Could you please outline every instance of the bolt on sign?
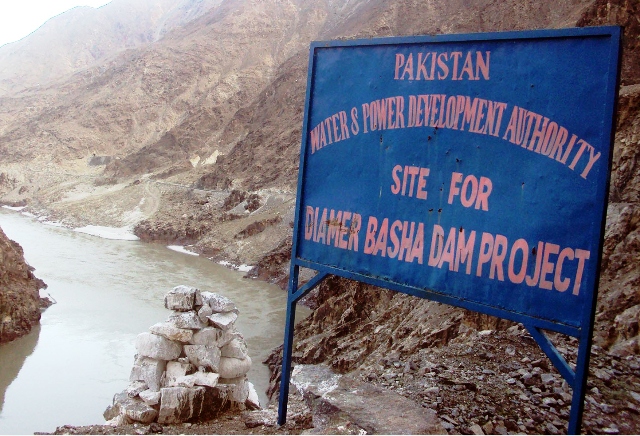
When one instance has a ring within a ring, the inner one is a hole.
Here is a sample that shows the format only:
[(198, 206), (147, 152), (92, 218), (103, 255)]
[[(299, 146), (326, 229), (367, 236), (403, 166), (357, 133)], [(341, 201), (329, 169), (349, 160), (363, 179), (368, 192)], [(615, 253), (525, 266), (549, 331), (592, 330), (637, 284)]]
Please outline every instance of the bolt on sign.
[[(523, 323), (574, 390), (569, 432), (580, 431), (606, 213), (620, 53), (620, 27), (594, 27), (572, 29), (318, 42), (311, 43), (288, 302), (279, 421), (285, 423), (296, 300), (332, 274)], [(576, 370), (561, 357), (542, 329), (580, 338)], [(319, 274), (298, 289), (298, 267), (312, 268)]]

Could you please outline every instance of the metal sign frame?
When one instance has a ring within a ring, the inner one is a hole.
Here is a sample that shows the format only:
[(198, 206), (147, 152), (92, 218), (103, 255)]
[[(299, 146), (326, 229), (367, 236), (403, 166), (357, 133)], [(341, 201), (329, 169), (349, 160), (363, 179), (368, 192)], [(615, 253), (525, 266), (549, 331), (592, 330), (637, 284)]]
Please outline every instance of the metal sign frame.
[[(573, 390), (568, 433), (580, 432), (598, 288), (613, 145), (620, 58), (620, 26), (315, 42), (311, 43), (285, 328), (278, 424), (286, 423), (296, 302), (331, 274), (411, 295), (522, 323)], [(579, 338), (577, 363), (574, 371), (544, 333), (543, 329)], [(318, 271), (312, 279), (298, 288), (300, 266)], [(505, 156), (502, 162), (486, 158), (497, 150)], [(336, 201), (338, 189), (346, 189), (344, 198)], [(400, 216), (388, 230), (392, 212)], [(578, 97), (569, 90), (572, 83)]]

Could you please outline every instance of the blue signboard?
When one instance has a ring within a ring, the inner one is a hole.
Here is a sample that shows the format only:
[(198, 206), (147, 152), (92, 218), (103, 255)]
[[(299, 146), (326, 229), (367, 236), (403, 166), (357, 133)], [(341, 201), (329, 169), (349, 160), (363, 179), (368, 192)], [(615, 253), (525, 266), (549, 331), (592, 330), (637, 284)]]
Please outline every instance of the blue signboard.
[[(617, 26), (562, 30), (324, 42), (312, 43), (303, 133), (289, 300), (293, 302), (330, 273), (524, 323), (571, 382), (577, 377), (539, 332), (541, 328), (585, 338), (585, 346), (590, 346), (592, 316), (598, 280), (610, 166), (620, 38)], [(301, 265), (318, 271), (318, 276), (302, 290), (297, 288), (297, 268)]]

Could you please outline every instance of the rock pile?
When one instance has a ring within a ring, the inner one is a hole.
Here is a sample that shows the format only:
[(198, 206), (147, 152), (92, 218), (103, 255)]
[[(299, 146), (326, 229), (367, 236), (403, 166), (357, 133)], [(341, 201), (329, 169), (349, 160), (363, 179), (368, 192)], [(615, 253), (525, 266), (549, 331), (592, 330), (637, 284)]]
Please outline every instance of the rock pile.
[(216, 417), (219, 413), (233, 409), (241, 410), (260, 408), (257, 392), (246, 376), (251, 366), (251, 361), (244, 338), (235, 328), (234, 324), (238, 316), (238, 309), (232, 301), (221, 295), (186, 286), (178, 286), (166, 294), (164, 301), (166, 309), (173, 310), (167, 321), (155, 324), (136, 338), (136, 353), (128, 388), (114, 396), (113, 404), (106, 409), (104, 416), (108, 424), (116, 425), (129, 424), (135, 422), (168, 424), (208, 420)]

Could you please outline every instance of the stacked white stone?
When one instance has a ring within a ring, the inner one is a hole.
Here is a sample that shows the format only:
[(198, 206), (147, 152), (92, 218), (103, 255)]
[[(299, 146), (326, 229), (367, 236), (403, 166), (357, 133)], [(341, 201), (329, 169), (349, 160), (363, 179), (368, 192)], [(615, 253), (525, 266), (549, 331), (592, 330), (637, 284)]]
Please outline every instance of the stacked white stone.
[(232, 301), (221, 295), (182, 285), (168, 292), (164, 299), (165, 307), (173, 311), (167, 321), (155, 324), (146, 332), (137, 336), (135, 345), (137, 352), (130, 377), (130, 384), (126, 390), (114, 396), (113, 403), (103, 414), (108, 424), (118, 425), (136, 422), (147, 424), (153, 422), (164, 424), (199, 421), (215, 418), (222, 411), (260, 408), (257, 394), (253, 385), (246, 376), (252, 364), (243, 335), (235, 329), (235, 322), (238, 317), (238, 309)]

